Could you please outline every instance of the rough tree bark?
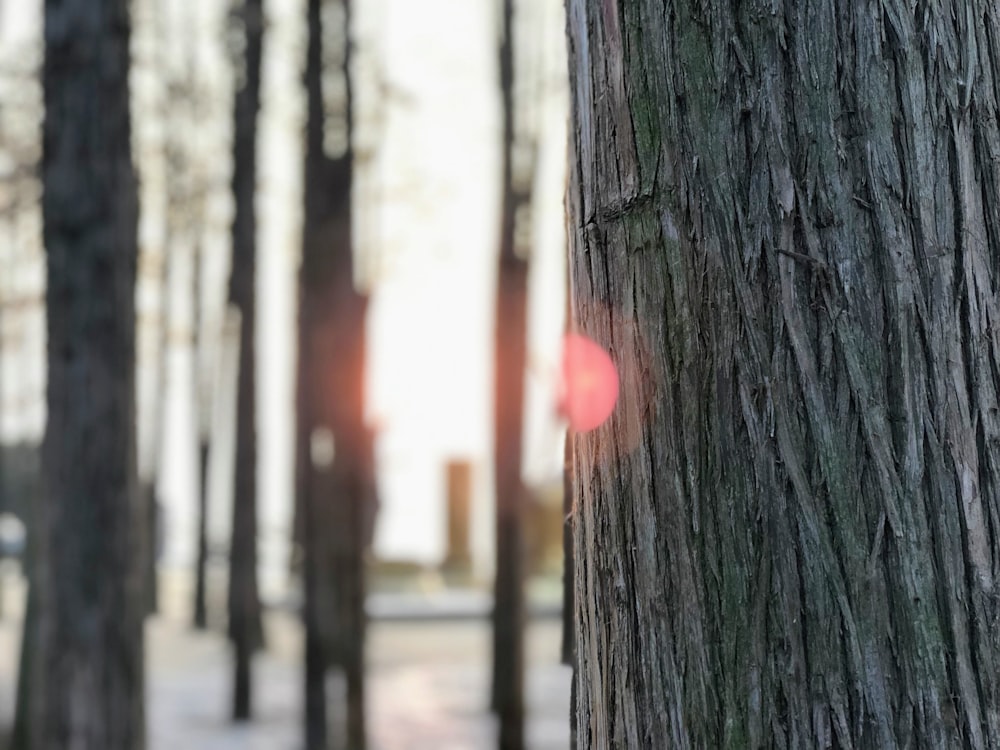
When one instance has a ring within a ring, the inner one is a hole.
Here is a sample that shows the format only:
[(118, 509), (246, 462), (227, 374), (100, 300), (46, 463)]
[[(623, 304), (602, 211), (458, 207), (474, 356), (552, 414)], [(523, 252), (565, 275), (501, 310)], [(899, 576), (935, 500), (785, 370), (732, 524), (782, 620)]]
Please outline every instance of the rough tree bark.
[(1000, 178), (1000, 9), (986, 0), (729, 3), (718, 0), (568, 0), (576, 163), (570, 195), (574, 318), (577, 325), (610, 349), (623, 377), (620, 401), (610, 423), (575, 440), (579, 747), (855, 747), (1000, 747), (1000, 639), (997, 585), (1000, 474), (998, 386), (1000, 220), (996, 211)]
[(44, 119), (42, 181), (43, 236), (47, 255), (47, 423), (43, 450), (44, 502), (39, 504), (37, 522), (39, 662), (41, 670), (33, 684), (31, 746), (36, 749), (141, 750), (145, 744), (143, 701), (142, 563), (145, 520), (137, 480), (135, 418), (135, 326), (134, 297), (137, 251), (137, 188), (130, 152), (128, 3), (123, 0), (70, 3), (48, 0), (45, 5)]
[[(364, 555), (371, 539), (375, 497), (373, 440), (364, 423), (365, 323), (368, 299), (354, 287), (351, 198), (353, 171), (351, 57), (351, 4), (346, 0), (308, 0), (308, 40), (306, 70), (307, 116), (304, 192), (303, 254), (300, 272), (300, 336), (297, 433), (298, 532), (303, 546), (305, 653), (305, 729), (307, 750), (324, 750), (328, 745), (363, 750), (366, 744), (364, 687), (365, 609)], [(339, 669), (346, 682), (346, 726), (334, 726), (328, 737), (326, 676), (331, 666)]]
[(257, 466), (256, 405), (255, 291), (256, 283), (256, 121), (260, 106), (260, 95), (263, 18), (263, 0), (244, 0), (240, 10), (240, 19), (244, 40), (240, 81), (234, 104), (234, 167), (232, 181), (235, 209), (232, 231), (232, 264), (229, 292), (230, 302), (239, 309), (241, 319), (238, 375), (235, 473), (228, 605), (230, 638), (233, 644), (235, 659), (233, 717), (237, 720), (249, 719), (251, 712), (251, 656), (263, 641), (257, 574), (257, 528), (256, 477)]

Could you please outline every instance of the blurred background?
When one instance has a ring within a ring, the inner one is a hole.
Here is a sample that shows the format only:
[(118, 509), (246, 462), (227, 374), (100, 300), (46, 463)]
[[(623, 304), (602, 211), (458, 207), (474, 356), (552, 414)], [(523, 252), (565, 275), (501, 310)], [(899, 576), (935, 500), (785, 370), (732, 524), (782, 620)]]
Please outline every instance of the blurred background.
[[(132, 0), (131, 81), (134, 164), (139, 177), (139, 254), (136, 296), (138, 473), (157, 518), (151, 537), (156, 559), (146, 631), (147, 710), (150, 748), (302, 748), (305, 573), (309, 564), (308, 477), (364, 451), (345, 444), (344, 434), (370, 437), (374, 492), (371, 535), (356, 551), (362, 561), (367, 633), (350, 647), (364, 650), (367, 746), (374, 748), (489, 748), (498, 743), (497, 647), (523, 651), (524, 745), (537, 749), (568, 746), (570, 669), (561, 663), (564, 425), (557, 406), (566, 302), (564, 211), (568, 98), (562, 0), (326, 0), (266, 0), (258, 24), (252, 4), (224, 0)], [(24, 601), (24, 522), (40, 491), (40, 444), (46, 424), (45, 251), (41, 241), (42, 0), (0, 0), (0, 527), (0, 726), (14, 723)], [(230, 583), (242, 501), (256, 519), (252, 573), (263, 612), (264, 646), (253, 655), (251, 720), (232, 722), (233, 660)], [(347, 238), (347, 272), (360, 303), (326, 350), (308, 343), (310, 314), (340, 289), (334, 279), (324, 291), (303, 252), (323, 254), (332, 237)], [(361, 336), (363, 387), (339, 398), (358, 401), (362, 424), (340, 433), (336, 406), (326, 427), (310, 409), (325, 362), (354, 361), (345, 340)], [(256, 161), (251, 181), (256, 224), (250, 256), (235, 251), (237, 132), (249, 127)], [(253, 497), (240, 499), (240, 369), (248, 352), (255, 372)], [(315, 186), (348, 163), (349, 233), (323, 235), (331, 189)], [(334, 657), (324, 680), (330, 736), (335, 739), (350, 710), (341, 665)], [(502, 488), (516, 495), (513, 584), (496, 590), (506, 542)], [(252, 84), (250, 27), (262, 36), (258, 109), (240, 110), (237, 99)], [(246, 257), (252, 257), (252, 306), (231, 291)], [(497, 644), (496, 632), (525, 615), (524, 635)], [(494, 622), (512, 590), (524, 592), (505, 625)], [(494, 409), (523, 415), (504, 431)], [(306, 65), (311, 39), (317, 52), (318, 69)], [(310, 29), (310, 7), (318, 11), (319, 28)], [(330, 591), (341, 591), (334, 563)], [(313, 78), (322, 96), (310, 101)], [(312, 103), (324, 117), (311, 123)]]

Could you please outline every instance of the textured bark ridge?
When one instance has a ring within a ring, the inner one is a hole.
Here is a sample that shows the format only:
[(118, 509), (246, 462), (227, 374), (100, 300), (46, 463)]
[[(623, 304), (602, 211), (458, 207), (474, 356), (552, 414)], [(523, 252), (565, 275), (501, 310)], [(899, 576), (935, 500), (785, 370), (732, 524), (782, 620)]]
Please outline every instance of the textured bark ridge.
[(568, 0), (576, 171), (570, 191), (573, 308), (576, 325), (609, 348), (622, 374), (621, 400), (609, 424), (575, 441), (579, 747), (603, 748), (1000, 747), (997, 596), (1000, 471), (998, 390), (1000, 225), (997, 202), (1000, 185), (1000, 12), (993, 2), (631, 0)]

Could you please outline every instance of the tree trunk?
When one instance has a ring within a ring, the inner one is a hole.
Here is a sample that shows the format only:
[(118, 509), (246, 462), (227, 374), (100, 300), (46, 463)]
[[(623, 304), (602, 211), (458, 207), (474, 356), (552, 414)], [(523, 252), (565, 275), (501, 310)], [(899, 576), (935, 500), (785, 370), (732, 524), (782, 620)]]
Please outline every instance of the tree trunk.
[(575, 706), (576, 684), (576, 634), (574, 572), (573, 527), (573, 486), (574, 482), (573, 461), (573, 433), (568, 429), (564, 441), (563, 500), (563, 585), (561, 651), (561, 663), (572, 668), (574, 677), (571, 685), (570, 724), (570, 747), (576, 744), (577, 731)]
[(205, 415), (211, 409), (203, 383), (205, 369), (204, 360), (207, 348), (205, 337), (205, 313), (202, 298), (202, 273), (204, 261), (201, 238), (196, 239), (195, 268), (192, 290), (195, 305), (194, 322), (193, 376), (195, 398), (199, 415), (198, 420), (197, 497), (195, 578), (192, 625), (199, 630), (207, 629), (208, 623), (207, 588), (208, 544), (208, 476), (211, 426)]
[(618, 3), (569, 0), (576, 171), (570, 193), (574, 316), (578, 326), (609, 348), (621, 372), (621, 400), (608, 425), (575, 440), (579, 747), (955, 747), (1000, 748), (997, 564), (1000, 414), (997, 392), (1000, 141), (996, 116), (1000, 74), (1000, 11), (992, 2), (923, 3), (777, 0), (765, 9), (751, 3), (628, 0)]
[(30, 538), (37, 533), (37, 524), (31, 523), (27, 527), (28, 538), (22, 565), (23, 574), (27, 584), (25, 610), (22, 623), (18, 670), (18, 677), (14, 718), (7, 750), (32, 750), (31, 733), (31, 723), (33, 712), (32, 702), (38, 699), (36, 685), (40, 644), (38, 636), (39, 614), (38, 608), (39, 588), (36, 582), (38, 564), (36, 557), (37, 543)]
[(130, 151), (128, 2), (115, 0), (67, 4), (48, 0), (45, 9), (43, 168), (43, 233), (47, 256), (47, 422), (43, 452), (45, 496), (38, 513), (38, 586), (40, 665), (32, 707), (31, 743), (37, 750), (141, 750), (145, 745), (143, 698), (142, 565), (146, 518), (138, 490), (135, 424), (135, 322), (134, 299), (137, 251), (137, 191)]
[(236, 200), (232, 234), (233, 254), (229, 295), (241, 318), (237, 396), (236, 452), (232, 536), (230, 552), (229, 615), (229, 634), (234, 646), (235, 661), (233, 715), (236, 720), (250, 719), (251, 711), (251, 685), (250, 662), (252, 654), (262, 643), (261, 613), (257, 580), (256, 425), (255, 289), (256, 285), (256, 120), (260, 105), (260, 87), (263, 21), (262, 0), (244, 0), (241, 12), (244, 52), (241, 84), (235, 96), (233, 193)]
[[(351, 750), (363, 750), (366, 744), (364, 686), (365, 610), (364, 553), (370, 544), (375, 504), (373, 437), (364, 424), (365, 325), (367, 298), (355, 290), (352, 241), (351, 189), (353, 176), (351, 59), (351, 2), (309, 0), (307, 9), (309, 30), (306, 68), (307, 118), (304, 199), (303, 254), (300, 275), (300, 345), (297, 444), (300, 534), (303, 545), (305, 604), (304, 609), (307, 749), (321, 750), (327, 746), (325, 675), (330, 666), (342, 669), (347, 685), (346, 727), (334, 727), (334, 742)], [(326, 76), (341, 77), (340, 85), (323, 86)]]
[(513, 165), (516, 144), (514, 87), (515, 66), (513, 0), (503, 0), (499, 57), (502, 128), (500, 239), (497, 284), (494, 423), (495, 427), (496, 561), (494, 593), (492, 682), (491, 703), (499, 721), (499, 747), (503, 750), (519, 750), (523, 747), (524, 683), (524, 538), (525, 490), (521, 477), (524, 378), (526, 361), (527, 260), (517, 252), (515, 231), (518, 210), (530, 207), (530, 187), (515, 181)]
[(208, 509), (208, 483), (207, 478), (209, 454), (209, 441), (204, 435), (199, 438), (198, 463), (198, 497), (196, 543), (196, 559), (193, 616), (193, 626), (200, 630), (206, 629), (208, 625), (207, 586), (206, 578), (208, 559), (208, 531), (207, 527)]

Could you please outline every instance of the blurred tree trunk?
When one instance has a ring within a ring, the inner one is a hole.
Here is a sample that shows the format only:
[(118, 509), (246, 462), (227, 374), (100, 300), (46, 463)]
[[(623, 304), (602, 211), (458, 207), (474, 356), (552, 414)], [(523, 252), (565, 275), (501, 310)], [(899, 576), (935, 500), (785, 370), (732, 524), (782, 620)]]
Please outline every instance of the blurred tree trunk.
[[(335, 728), (337, 748), (344, 733), (348, 750), (365, 748), (364, 659), (365, 629), (364, 592), (364, 557), (371, 540), (375, 500), (373, 440), (364, 423), (365, 322), (367, 298), (356, 291), (353, 276), (351, 194), (353, 162), (351, 62), (350, 47), (351, 11), (349, 1), (308, 0), (308, 43), (305, 81), (308, 113), (305, 163), (303, 253), (300, 274), (300, 332), (297, 457), (301, 541), (303, 545), (305, 601), (306, 740), (308, 750), (327, 748), (328, 736), (324, 682), (329, 667), (342, 669), (347, 685), (346, 728)], [(322, 80), (327, 76), (341, 79), (325, 87)]]
[(207, 528), (208, 506), (208, 485), (207, 481), (209, 454), (209, 439), (202, 433), (199, 437), (198, 454), (198, 501), (196, 527), (196, 559), (193, 616), (193, 624), (196, 629), (205, 629), (208, 625), (207, 589), (206, 577), (208, 558), (208, 532)]
[(14, 720), (10, 737), (9, 750), (32, 750), (31, 735), (32, 701), (37, 699), (37, 680), (39, 652), (39, 613), (38, 608), (39, 590), (36, 581), (38, 565), (36, 557), (37, 543), (32, 537), (38, 533), (37, 524), (29, 521), (26, 527), (28, 537), (22, 565), (27, 588), (24, 618), (22, 623)]
[(530, 208), (530, 179), (517, 179), (514, 173), (514, 152), (516, 145), (514, 85), (515, 68), (513, 0), (502, 0), (501, 41), (499, 56), (502, 132), (500, 239), (497, 288), (495, 370), (495, 412), (496, 565), (493, 622), (492, 705), (499, 719), (499, 746), (504, 750), (518, 750), (523, 747), (524, 619), (524, 548), (523, 529), (526, 495), (521, 476), (523, 394), (526, 359), (527, 260), (519, 253), (515, 235), (518, 213)]
[(235, 98), (233, 191), (235, 199), (235, 213), (232, 231), (233, 256), (229, 292), (230, 302), (241, 312), (238, 377), (235, 474), (228, 606), (229, 618), (229, 635), (234, 647), (235, 660), (233, 716), (236, 720), (249, 719), (251, 714), (251, 657), (263, 641), (257, 574), (257, 471), (255, 322), (256, 318), (256, 155), (257, 116), (259, 111), (263, 25), (263, 0), (243, 0), (239, 17), (244, 43), (241, 69), (237, 74), (238, 86)]
[(205, 194), (199, 190), (195, 199), (199, 201), (197, 230), (194, 234), (194, 270), (192, 282), (192, 292), (194, 303), (193, 328), (193, 358), (192, 376), (197, 418), (197, 470), (196, 553), (194, 577), (193, 626), (197, 629), (205, 629), (208, 625), (207, 588), (206, 581), (208, 558), (208, 475), (211, 427), (211, 403), (205, 383), (206, 366), (205, 361), (208, 357), (204, 306), (202, 296), (203, 281), (204, 249), (201, 234), (201, 213)]
[(206, 629), (208, 624), (206, 573), (208, 561), (208, 493), (209, 439), (210, 430), (205, 413), (210, 407), (202, 381), (204, 370), (203, 359), (206, 355), (204, 312), (202, 300), (202, 271), (203, 259), (200, 241), (195, 254), (195, 270), (193, 286), (195, 305), (194, 325), (195, 329), (194, 362), (193, 372), (194, 380), (194, 389), (199, 416), (198, 432), (197, 487), (198, 496), (196, 526), (196, 553), (193, 613), (193, 624), (196, 629)]
[(996, 116), (1000, 86), (1000, 10), (995, 3), (774, 2), (765, 10), (751, 3), (628, 0), (614, 4), (569, 0), (575, 127), (575, 172), (570, 193), (574, 319), (580, 328), (610, 348), (621, 373), (621, 399), (608, 425), (575, 440), (579, 747), (759, 748), (763, 747), (1000, 748), (1000, 600), (997, 595), (1000, 519), (1000, 401), (996, 365), (1000, 351), (1000, 130)]
[(128, 3), (123, 0), (65, 3), (47, 0), (45, 10), (43, 168), (43, 233), (47, 256), (47, 422), (43, 451), (45, 497), (37, 516), (39, 669), (32, 706), (31, 746), (36, 749), (139, 750), (144, 747), (142, 596), (145, 514), (137, 480), (135, 418), (135, 285), (137, 250), (137, 188), (130, 152)]
[(561, 647), (561, 663), (572, 668), (574, 677), (571, 684), (570, 723), (570, 748), (576, 745), (577, 728), (575, 706), (576, 702), (576, 639), (574, 569), (573, 524), (572, 520), (574, 475), (573, 464), (573, 432), (567, 428), (564, 444), (563, 496), (563, 591)]
[(154, 393), (156, 401), (152, 414), (153, 423), (150, 429), (152, 437), (152, 467), (147, 476), (140, 476), (139, 486), (148, 510), (146, 533), (146, 542), (149, 553), (145, 560), (144, 583), (146, 614), (154, 614), (157, 608), (156, 551), (157, 514), (159, 505), (158, 486), (166, 437), (167, 423), (166, 414), (167, 402), (166, 397), (169, 366), (170, 331), (172, 323), (173, 304), (170, 298), (172, 274), (175, 264), (168, 242), (163, 249), (159, 282), (160, 292), (158, 344)]
[(208, 561), (208, 481), (210, 420), (206, 413), (210, 413), (210, 406), (203, 383), (206, 353), (204, 310), (202, 295), (203, 246), (199, 238), (195, 252), (195, 271), (192, 283), (195, 307), (194, 320), (194, 333), (193, 377), (198, 416), (197, 491), (198, 495), (196, 525), (196, 552), (193, 612), (193, 624), (196, 629), (206, 629), (208, 624), (206, 573)]

